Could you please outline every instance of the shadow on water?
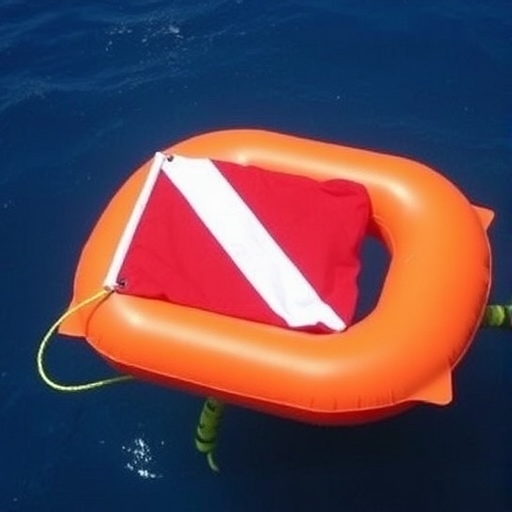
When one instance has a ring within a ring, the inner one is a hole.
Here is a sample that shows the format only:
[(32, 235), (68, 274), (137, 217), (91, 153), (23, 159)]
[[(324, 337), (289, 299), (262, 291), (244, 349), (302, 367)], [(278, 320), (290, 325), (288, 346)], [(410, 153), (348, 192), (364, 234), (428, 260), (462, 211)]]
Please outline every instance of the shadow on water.
[(361, 270), (358, 282), (360, 293), (359, 292), (358, 305), (355, 317), (355, 322), (363, 319), (375, 306), (378, 300), (386, 275), (389, 266), (390, 258), (388, 251), (381, 242), (372, 237), (366, 237), (361, 248)]

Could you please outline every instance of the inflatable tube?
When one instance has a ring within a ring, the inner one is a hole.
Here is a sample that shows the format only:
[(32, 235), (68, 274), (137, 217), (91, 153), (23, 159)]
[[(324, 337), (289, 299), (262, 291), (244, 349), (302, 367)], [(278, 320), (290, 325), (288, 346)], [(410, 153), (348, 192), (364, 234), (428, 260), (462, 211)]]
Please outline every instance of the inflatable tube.
[[(323, 179), (343, 178), (363, 184), (368, 190), (372, 208), (370, 232), (384, 243), (390, 254), (390, 263), (377, 304), (367, 316), (346, 331), (322, 336), (246, 321), (173, 304), (112, 293), (105, 300), (82, 309), (63, 323), (59, 332), (82, 337), (113, 366), (136, 377), (284, 417), (317, 424), (354, 424), (379, 419), (399, 412), (419, 402), (446, 405), (452, 400), (451, 373), (470, 345), (480, 323), (489, 294), (491, 256), (486, 230), (493, 216), (491, 211), (473, 206), (453, 184), (432, 169), (405, 158), (257, 130), (229, 130), (197, 136), (166, 149), (166, 153), (251, 164), (265, 169)], [(113, 253), (149, 168), (149, 161), (136, 171), (118, 191), (102, 215), (82, 251), (75, 278), (71, 307), (100, 290)]]

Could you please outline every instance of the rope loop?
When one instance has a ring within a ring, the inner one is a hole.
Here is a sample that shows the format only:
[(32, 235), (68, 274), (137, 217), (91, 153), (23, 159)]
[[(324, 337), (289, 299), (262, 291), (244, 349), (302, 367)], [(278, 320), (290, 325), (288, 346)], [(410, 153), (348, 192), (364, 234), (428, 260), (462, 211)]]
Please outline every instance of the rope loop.
[(81, 309), (97, 301), (105, 300), (114, 291), (110, 290), (102, 290), (77, 304), (63, 313), (47, 331), (43, 337), (40, 343), (36, 358), (38, 371), (41, 378), (48, 386), (58, 391), (65, 392), (74, 392), (87, 391), (108, 385), (128, 381), (134, 378), (127, 375), (118, 376), (104, 379), (93, 382), (73, 385), (66, 385), (58, 383), (49, 376), (44, 367), (44, 354), (51, 338), (55, 332), (65, 319), (74, 314)]

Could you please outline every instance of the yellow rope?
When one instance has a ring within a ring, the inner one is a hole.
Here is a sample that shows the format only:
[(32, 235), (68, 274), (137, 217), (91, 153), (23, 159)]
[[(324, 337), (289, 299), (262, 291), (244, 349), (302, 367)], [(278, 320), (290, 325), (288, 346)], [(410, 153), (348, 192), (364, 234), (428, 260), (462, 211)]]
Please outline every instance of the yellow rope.
[(58, 319), (48, 330), (42, 339), (37, 354), (37, 365), (39, 374), (42, 380), (50, 387), (56, 390), (64, 392), (75, 392), (89, 390), (115, 383), (131, 380), (133, 378), (127, 375), (104, 379), (94, 382), (75, 385), (62, 385), (52, 380), (45, 371), (43, 363), (43, 356), (51, 337), (63, 321), (82, 308), (98, 300), (106, 298), (113, 291), (109, 290), (103, 290), (75, 305), (64, 313)]
[(512, 329), (512, 303), (506, 304), (493, 304), (487, 305), (485, 309), (485, 313), (482, 322), (482, 327), (497, 327), (507, 329)]
[(218, 472), (219, 468), (215, 462), (214, 455), (217, 443), (217, 437), (222, 416), (224, 409), (224, 403), (212, 397), (208, 397), (204, 403), (200, 416), (198, 425), (196, 429), (195, 444), (198, 451), (206, 455), (208, 464), (212, 471)]

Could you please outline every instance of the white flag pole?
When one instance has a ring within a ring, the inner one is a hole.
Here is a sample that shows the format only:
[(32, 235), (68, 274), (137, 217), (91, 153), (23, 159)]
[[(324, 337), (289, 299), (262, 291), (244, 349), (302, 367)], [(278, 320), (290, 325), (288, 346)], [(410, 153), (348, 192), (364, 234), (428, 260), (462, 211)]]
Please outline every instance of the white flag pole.
[(108, 271), (103, 284), (104, 289), (109, 290), (114, 290), (118, 285), (118, 275), (134, 235), (136, 229), (147, 204), (163, 163), (168, 158), (164, 153), (157, 152), (154, 157), (151, 167), (148, 173), (124, 230), (118, 244)]

